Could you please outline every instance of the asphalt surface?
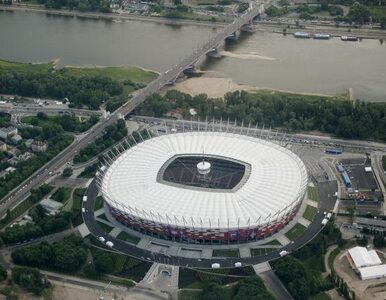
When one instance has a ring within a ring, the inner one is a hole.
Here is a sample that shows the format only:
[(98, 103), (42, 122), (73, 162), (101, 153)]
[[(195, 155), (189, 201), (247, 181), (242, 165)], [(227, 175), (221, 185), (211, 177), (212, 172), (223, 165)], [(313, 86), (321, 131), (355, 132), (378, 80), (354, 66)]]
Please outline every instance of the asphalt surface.
[[(80, 138), (76, 140), (53, 159), (37, 171), (9, 193), (1, 200), (0, 207), (0, 218), (5, 214), (7, 210), (19, 204), (29, 193), (31, 189), (38, 186), (51, 177), (53, 173), (63, 165), (71, 160), (78, 151), (89, 143), (95, 140), (97, 136), (101, 135), (106, 127), (114, 123), (120, 118), (130, 113), (150, 95), (159, 91), (164, 86), (174, 81), (185, 69), (189, 68), (208, 52), (223, 42), (227, 36), (232, 34), (250, 21), (259, 14), (260, 6), (250, 2), (256, 5), (232, 23), (220, 30), (217, 35), (172, 68), (162, 74), (143, 89), (139, 91), (127, 102), (113, 113), (107, 119), (103, 119), (98, 123), (84, 135)], [(264, 3), (267, 5), (271, 0)]]
[(95, 180), (89, 185), (86, 192), (87, 202), (83, 203), (86, 212), (83, 215), (84, 221), (92, 235), (97, 238), (101, 236), (105, 237), (105, 239), (114, 243), (113, 249), (125, 254), (139, 259), (144, 260), (186, 267), (203, 268), (211, 268), (212, 263), (219, 263), (222, 267), (227, 268), (234, 267), (235, 262), (241, 262), (245, 265), (252, 265), (280, 258), (279, 252), (283, 250), (291, 252), (301, 247), (307, 243), (315, 236), (319, 233), (322, 228), (321, 223), (324, 217), (324, 212), (332, 211), (336, 202), (336, 198), (334, 195), (338, 188), (336, 180), (319, 183), (317, 186), (320, 206), (317, 214), (314, 220), (302, 235), (293, 242), (284, 247), (265, 255), (243, 258), (229, 258), (223, 259), (219, 258), (205, 259), (200, 259), (180, 257), (161, 254), (138, 248), (136, 246), (115, 238), (106, 234), (99, 226), (96, 222), (93, 209), (95, 200), (98, 194), (98, 191)]
[(258, 275), (264, 280), (264, 282), (268, 289), (272, 291), (278, 300), (293, 300), (293, 298), (276, 275), (273, 270), (269, 270)]
[(244, 124), (244, 127), (238, 126), (234, 127), (234, 120), (229, 123), (225, 120), (220, 123), (217, 119), (213, 125), (213, 120), (209, 120), (208, 123), (201, 121), (171, 120), (160, 118), (141, 116), (137, 116), (131, 115), (132, 119), (140, 122), (157, 124), (161, 127), (165, 124), (170, 128), (175, 128), (179, 131), (188, 131), (191, 127), (196, 131), (198, 127), (203, 131), (207, 126), (210, 130), (214, 129), (219, 131), (223, 131), (254, 135), (258, 137), (261, 136), (265, 138), (272, 135), (276, 140), (285, 139), (294, 142), (302, 142), (317, 143), (323, 145), (327, 148), (340, 148), (338, 147), (346, 148), (359, 149), (367, 151), (386, 151), (386, 144), (369, 141), (332, 138), (324, 136), (319, 136), (303, 134), (290, 134), (283, 132), (276, 132), (276, 130), (269, 131), (269, 128), (255, 128), (254, 124), (249, 128), (249, 124)]

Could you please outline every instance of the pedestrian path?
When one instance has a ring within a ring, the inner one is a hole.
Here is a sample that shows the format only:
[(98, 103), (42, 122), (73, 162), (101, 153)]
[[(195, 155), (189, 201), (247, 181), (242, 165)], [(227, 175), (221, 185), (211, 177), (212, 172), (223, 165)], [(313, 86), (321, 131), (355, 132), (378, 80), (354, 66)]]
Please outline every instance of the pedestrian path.
[(269, 263), (268, 262), (264, 262), (259, 264), (253, 265), (253, 268), (255, 272), (257, 275), (267, 271), (271, 270), (271, 267)]
[(291, 242), (285, 235), (281, 235), (277, 237), (277, 239), (283, 246), (287, 245)]
[(309, 226), (311, 222), (308, 220), (302, 217), (298, 220), (298, 224), (299, 223), (304, 226), (307, 227)]
[(248, 247), (240, 247), (239, 251), (240, 255), (241, 258), (250, 257), (251, 257), (251, 255), (250, 248)]

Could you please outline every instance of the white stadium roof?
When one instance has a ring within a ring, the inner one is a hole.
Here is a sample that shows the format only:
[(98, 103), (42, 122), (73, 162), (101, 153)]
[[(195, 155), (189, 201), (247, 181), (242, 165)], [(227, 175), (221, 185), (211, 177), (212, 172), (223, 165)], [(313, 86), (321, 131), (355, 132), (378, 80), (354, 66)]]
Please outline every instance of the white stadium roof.
[[(289, 211), (303, 196), (308, 182), (307, 171), (302, 161), (291, 151), (271, 142), (248, 136), (222, 132), (187, 132), (181, 133), (169, 134), (151, 138), (123, 152), (107, 169), (102, 180), (101, 187), (104, 198), (112, 205), (122, 210), (122, 205), (126, 207), (126, 211), (147, 219), (153, 218), (157, 221), (182, 226), (193, 223), (198, 227), (208, 228), (213, 227), (230, 228), (245, 227), (267, 222), (277, 214)], [(157, 181), (157, 175), (162, 166), (175, 155), (191, 154), (202, 155), (203, 149), (206, 155), (224, 157), (244, 162), (250, 165), (250, 173), (248, 178), (238, 190), (226, 191), (215, 190), (211, 191), (175, 186)]]

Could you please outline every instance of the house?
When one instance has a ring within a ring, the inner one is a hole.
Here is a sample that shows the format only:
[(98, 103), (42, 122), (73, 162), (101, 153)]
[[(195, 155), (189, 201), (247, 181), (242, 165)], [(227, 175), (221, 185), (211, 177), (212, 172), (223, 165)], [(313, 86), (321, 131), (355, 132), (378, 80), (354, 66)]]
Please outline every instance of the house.
[(33, 141), (31, 144), (31, 150), (34, 152), (45, 152), (47, 150), (48, 146), (47, 142), (39, 141)]
[(5, 143), (1, 141), (0, 142), (0, 151), (7, 151), (7, 147), (6, 143)]
[(16, 134), (12, 135), (10, 139), (11, 139), (11, 141), (15, 144), (20, 143), (18, 142), (22, 141), (22, 137), (20, 135)]
[(13, 127), (9, 126), (11, 127), (3, 128), (5, 127), (1, 128), (0, 129), (0, 138), (5, 139), (6, 139), (12, 136), (13, 135), (17, 134), (18, 132), (17, 128)]

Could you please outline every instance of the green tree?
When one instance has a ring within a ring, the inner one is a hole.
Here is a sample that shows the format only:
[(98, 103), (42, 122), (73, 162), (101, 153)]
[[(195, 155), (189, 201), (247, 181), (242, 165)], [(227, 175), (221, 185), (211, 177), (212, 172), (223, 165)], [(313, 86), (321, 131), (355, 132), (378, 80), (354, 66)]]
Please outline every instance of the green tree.
[(378, 248), (382, 248), (386, 246), (386, 242), (384, 237), (382, 233), (376, 233), (374, 237), (373, 242), (374, 246)]
[(370, 10), (366, 6), (361, 4), (357, 2), (355, 2), (350, 8), (349, 12), (347, 16), (347, 17), (350, 21), (362, 24), (367, 23), (370, 21), (370, 14), (371, 16)]
[(113, 257), (110, 253), (103, 251), (98, 251), (94, 259), (95, 269), (101, 273), (111, 273), (114, 269), (115, 262)]
[(63, 171), (62, 176), (65, 177), (69, 177), (73, 174), (73, 170), (72, 169), (68, 167), (69, 168), (65, 168)]

